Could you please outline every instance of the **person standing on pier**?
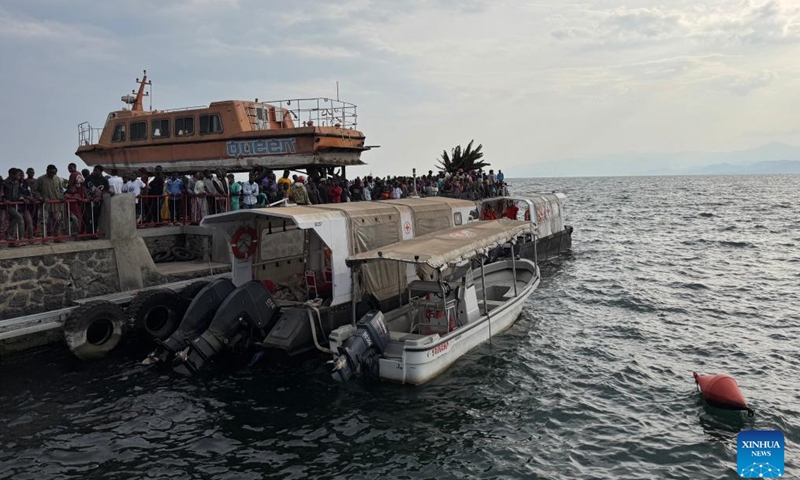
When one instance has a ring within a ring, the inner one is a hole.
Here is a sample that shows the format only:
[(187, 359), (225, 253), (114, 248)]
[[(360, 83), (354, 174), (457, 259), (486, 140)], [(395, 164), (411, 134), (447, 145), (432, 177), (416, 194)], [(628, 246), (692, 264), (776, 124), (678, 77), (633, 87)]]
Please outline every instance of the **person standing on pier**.
[(296, 181), (291, 187), (291, 192), (290, 197), (295, 204), (300, 205), (309, 205), (310, 203), (309, 197), (306, 189), (304, 185), (304, 176), (299, 176)]
[(235, 211), (240, 209), (240, 203), (242, 191), (243, 186), (238, 182), (236, 182), (233, 174), (228, 174), (227, 177), (228, 183), (230, 186), (231, 210)]
[[(57, 176), (57, 168), (52, 164), (47, 166), (46, 174), (37, 179), (33, 192), (35, 197), (46, 204), (43, 207), (46, 229), (45, 236), (60, 236), (63, 228), (63, 205), (59, 202), (63, 202), (63, 192), (67, 182)], [(59, 242), (64, 240), (57, 239), (56, 241)]]
[(227, 179), (225, 170), (220, 168), (216, 170), (216, 177), (213, 181), (213, 186), (216, 196), (216, 209), (215, 213), (221, 213), (227, 211), (229, 208), (230, 194), (230, 186)]
[(99, 223), (102, 205), (104, 199), (103, 195), (109, 192), (109, 185), (108, 181), (103, 175), (103, 167), (99, 165), (95, 165), (92, 173), (85, 181), (85, 188), (88, 202), (87, 207), (86, 222), (88, 226), (88, 233), (97, 233), (99, 227)]
[(173, 171), (170, 177), (166, 182), (166, 189), (168, 196), (168, 200), (170, 216), (170, 221), (174, 224), (178, 224), (179, 220), (182, 216), (182, 205), (181, 198), (183, 190), (183, 181), (178, 176), (177, 172)]
[[(193, 206), (192, 204), (190, 223), (194, 225), (197, 225), (207, 213), (208, 209), (208, 204), (206, 200), (207, 192), (205, 184), (208, 180), (204, 178), (200, 172), (196, 172), (194, 177), (195, 181), (194, 187)], [(209, 176), (210, 172), (206, 171)]]
[(165, 185), (165, 180), (163, 176), (163, 170), (161, 166), (156, 166), (155, 170), (155, 174), (149, 185), (149, 194), (151, 196), (145, 204), (146, 208), (146, 222), (151, 223), (157, 223), (162, 221), (161, 209)]
[[(24, 229), (25, 223), (23, 215), (19, 212), (25, 210), (24, 206), (19, 204), (13, 205), (7, 203), (8, 228), (7, 232), (8, 238), (11, 242), (10, 246), (17, 246), (17, 242), (24, 236)], [(8, 170), (8, 178), (2, 184), (3, 195), (5, 202), (22, 202), (23, 200), (20, 195), (20, 188), (21, 170), (13, 167)]]
[(109, 192), (113, 195), (117, 194), (122, 193), (122, 188), (124, 183), (122, 178), (120, 177), (117, 169), (112, 169), (110, 173), (112, 174), (107, 179), (109, 186)]
[(256, 181), (256, 174), (250, 173), (248, 181), (241, 186), (241, 190), (243, 197), (243, 209), (250, 209), (255, 208), (258, 202), (259, 189), (259, 185)]
[(124, 184), (122, 188), (122, 193), (131, 193), (135, 198), (135, 203), (136, 223), (138, 224), (142, 222), (142, 203), (139, 197), (145, 185), (140, 178), (137, 177), (132, 173), (127, 176), (128, 180)]
[(286, 185), (286, 194), (287, 196), (291, 194), (291, 188), (292, 180), (289, 178), (290, 172), (289, 170), (284, 170), (283, 175), (280, 179), (277, 180), (278, 188), (282, 185)]
[(71, 163), (67, 166), (69, 174), (67, 185), (67, 189), (64, 197), (68, 205), (70, 232), (73, 236), (85, 233), (85, 226), (83, 222), (85, 202), (86, 197), (83, 186), (85, 179), (83, 175), (79, 172), (75, 163)]

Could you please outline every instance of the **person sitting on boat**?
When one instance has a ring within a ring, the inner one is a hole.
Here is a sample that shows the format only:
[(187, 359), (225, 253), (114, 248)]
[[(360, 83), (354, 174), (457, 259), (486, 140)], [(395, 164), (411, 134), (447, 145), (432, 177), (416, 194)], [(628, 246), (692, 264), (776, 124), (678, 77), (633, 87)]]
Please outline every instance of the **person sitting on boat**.
[(498, 218), (493, 208), (488, 204), (486, 204), (481, 215), (481, 220), (495, 220)]
[(502, 216), (509, 219), (513, 220), (517, 220), (517, 216), (519, 209), (517, 206), (512, 203), (507, 206), (507, 207), (504, 211)]

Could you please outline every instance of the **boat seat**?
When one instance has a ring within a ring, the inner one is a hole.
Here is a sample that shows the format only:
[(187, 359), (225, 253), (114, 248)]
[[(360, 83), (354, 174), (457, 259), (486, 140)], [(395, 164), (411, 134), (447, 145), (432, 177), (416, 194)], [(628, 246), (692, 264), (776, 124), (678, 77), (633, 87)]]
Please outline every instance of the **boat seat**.
[(439, 338), (439, 335), (435, 334), (431, 335), (423, 335), (403, 332), (395, 331), (390, 331), (390, 341), (402, 342), (411, 345), (423, 345), (430, 343)]

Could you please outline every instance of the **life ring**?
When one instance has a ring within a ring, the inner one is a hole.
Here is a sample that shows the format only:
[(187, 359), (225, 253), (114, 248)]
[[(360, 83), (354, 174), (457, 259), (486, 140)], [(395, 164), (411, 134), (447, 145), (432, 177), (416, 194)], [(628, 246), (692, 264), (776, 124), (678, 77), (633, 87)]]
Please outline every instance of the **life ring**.
[(136, 295), (126, 311), (128, 318), (132, 319), (137, 329), (146, 332), (150, 337), (161, 340), (168, 338), (178, 327), (189, 305), (190, 301), (168, 289), (158, 289), (140, 292)]
[(247, 259), (255, 253), (258, 244), (257, 233), (254, 228), (247, 227), (243, 227), (237, 230), (232, 239), (231, 249), (234, 256), (239, 259)]
[(93, 301), (80, 306), (74, 310), (66, 320), (63, 327), (65, 341), (72, 353), (82, 360), (92, 360), (101, 358), (116, 347), (121, 338), (125, 322), (123, 314), (117, 305), (108, 301)]

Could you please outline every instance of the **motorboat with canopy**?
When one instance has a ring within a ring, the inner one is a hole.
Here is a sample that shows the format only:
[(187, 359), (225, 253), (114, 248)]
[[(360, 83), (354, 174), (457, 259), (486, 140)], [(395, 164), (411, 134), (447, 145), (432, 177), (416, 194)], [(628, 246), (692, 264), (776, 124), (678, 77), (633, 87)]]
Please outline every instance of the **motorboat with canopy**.
[(511, 248), (520, 239), (533, 234), (531, 222), (503, 219), (490, 221), (479, 221), (384, 246), (349, 256), (346, 263), (353, 269), (354, 297), (374, 293), (384, 295), (393, 291), (399, 298), (397, 307), (390, 310), (370, 310), (359, 320), (335, 329), (329, 336), (329, 346), (333, 350), (334, 380), (345, 381), (356, 375), (409, 384), (422, 384), (437, 376), (470, 350), (511, 326), (519, 315), (526, 301), (540, 283), (540, 272), (535, 262), (515, 256), (485, 264), (491, 250)]

